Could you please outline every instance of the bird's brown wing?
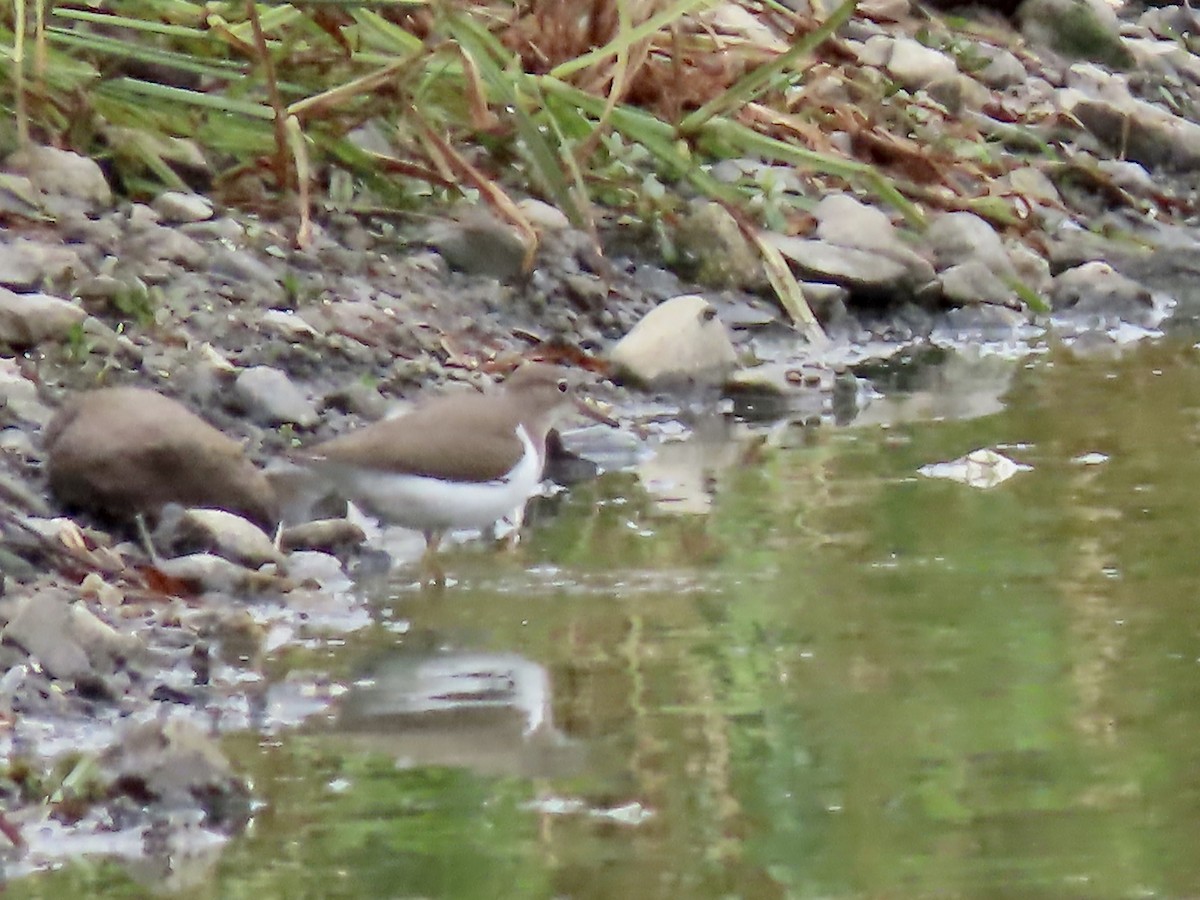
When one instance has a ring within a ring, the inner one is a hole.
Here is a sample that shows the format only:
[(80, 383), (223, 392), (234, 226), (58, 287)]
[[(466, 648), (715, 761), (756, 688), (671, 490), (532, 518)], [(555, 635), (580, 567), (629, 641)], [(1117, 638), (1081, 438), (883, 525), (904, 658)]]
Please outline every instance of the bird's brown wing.
[(477, 482), (499, 479), (508, 473), (520, 458), (523, 446), (516, 433), (515, 423), (498, 407), (494, 396), (473, 394), (441, 398), (398, 418), (378, 422), (316, 446), (306, 455), (315, 462), (372, 467), (382, 471), (399, 472)]

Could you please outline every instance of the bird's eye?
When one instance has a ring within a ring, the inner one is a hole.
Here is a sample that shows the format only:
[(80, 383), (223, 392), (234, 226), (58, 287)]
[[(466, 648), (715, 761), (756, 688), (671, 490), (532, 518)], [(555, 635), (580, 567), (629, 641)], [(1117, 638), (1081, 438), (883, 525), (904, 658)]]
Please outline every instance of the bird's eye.
[(557, 388), (560, 393), (566, 393), (568, 390), (568, 382), (564, 379), (560, 379), (557, 383)]

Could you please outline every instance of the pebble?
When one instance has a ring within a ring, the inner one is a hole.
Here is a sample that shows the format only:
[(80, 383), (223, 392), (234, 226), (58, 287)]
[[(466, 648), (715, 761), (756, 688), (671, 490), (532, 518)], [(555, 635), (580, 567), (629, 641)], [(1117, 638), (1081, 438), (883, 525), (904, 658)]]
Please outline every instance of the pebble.
[(52, 147), (32, 145), (21, 149), (9, 156), (6, 163), (9, 170), (26, 176), (41, 194), (42, 206), (54, 216), (72, 211), (83, 212), (96, 212), (111, 207), (113, 200), (112, 192), (98, 164), (92, 159), (73, 152)]
[(303, 391), (294, 384), (285, 372), (269, 366), (255, 366), (241, 372), (235, 380), (233, 387), (233, 399), (236, 405), (258, 422), (269, 425), (291, 424), (309, 428), (318, 422), (319, 418), (315, 404)]
[(211, 219), (214, 214), (212, 202), (209, 198), (200, 195), (175, 191), (167, 191), (155, 198), (152, 205), (162, 222), (178, 224), (199, 222)]
[(47, 340), (62, 340), (67, 338), (75, 327), (81, 324), (87, 315), (82, 307), (68, 300), (44, 294), (18, 294), (5, 288), (0, 288), (0, 344), (21, 348), (35, 347)]

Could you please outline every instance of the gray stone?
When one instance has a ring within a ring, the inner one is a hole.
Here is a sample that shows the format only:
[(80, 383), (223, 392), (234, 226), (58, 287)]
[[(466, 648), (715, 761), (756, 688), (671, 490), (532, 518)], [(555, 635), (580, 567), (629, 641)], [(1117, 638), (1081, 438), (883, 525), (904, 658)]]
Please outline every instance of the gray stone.
[(511, 228), (483, 211), (471, 211), (460, 220), (435, 223), (426, 238), (426, 243), (441, 255), (451, 269), (468, 274), (491, 277), (501, 281), (509, 281), (524, 272), (527, 249), (521, 237)]
[(0, 172), (0, 213), (9, 216), (18, 216), (31, 219), (43, 219), (45, 210), (44, 201), (41, 192), (29, 178), (14, 173)]
[(315, 404), (306, 394), (297, 387), (283, 371), (267, 366), (257, 366), (245, 370), (238, 375), (233, 386), (233, 398), (236, 405), (256, 420), (270, 425), (287, 424), (309, 427), (316, 424), (319, 418)]
[(228, 217), (184, 224), (179, 227), (181, 231), (194, 239), (201, 241), (221, 241), (233, 244), (237, 244), (245, 239), (246, 230), (238, 220)]
[(43, 294), (18, 294), (0, 287), (0, 344), (18, 348), (34, 347), (47, 340), (60, 340), (66, 338), (74, 327), (81, 324), (86, 317), (86, 312), (79, 305), (63, 299)]
[(725, 381), (737, 365), (737, 358), (726, 329), (712, 305), (700, 295), (682, 295), (663, 302), (652, 310), (623, 338), (614, 346), (609, 355), (615, 370), (630, 381), (651, 388), (719, 385)]
[(981, 51), (990, 61), (977, 73), (977, 77), (986, 85), (994, 89), (1002, 90), (1023, 83), (1028, 76), (1025, 66), (1014, 54), (1004, 48), (988, 47), (985, 51), (981, 46)]
[(92, 668), (85, 650), (69, 636), (69, 624), (71, 609), (66, 592), (44, 590), (22, 599), (2, 633), (4, 641), (16, 644), (32, 657), (53, 679), (74, 679), (91, 673)]
[(137, 252), (143, 259), (177, 263), (192, 270), (201, 270), (205, 268), (209, 258), (209, 252), (206, 247), (179, 230), (168, 226), (155, 225), (136, 239)]
[(875, 21), (899, 22), (907, 18), (911, 11), (911, 0), (861, 0), (856, 9), (856, 15), (865, 16)]
[(20, 646), (28, 653), (54, 678), (67, 680), (93, 674), (111, 674), (115, 667), (114, 660), (136, 652), (136, 642), (132, 638), (119, 634), (110, 626), (102, 622), (82, 604), (70, 602), (70, 595), (64, 591), (48, 588), (36, 592), (21, 601), (3, 632), (4, 639)]
[(50, 410), (40, 399), (36, 384), (22, 374), (20, 370), (12, 361), (0, 359), (0, 409), (4, 414), (4, 419), (7, 423), (14, 417), (40, 425), (46, 424), (50, 417)]
[(155, 198), (152, 205), (159, 215), (162, 222), (182, 224), (210, 220), (214, 213), (211, 199), (200, 195), (175, 191), (167, 191)]
[(129, 208), (126, 218), (126, 227), (128, 231), (140, 233), (156, 229), (161, 224), (161, 217), (155, 209), (143, 203), (134, 203)]
[(698, 283), (712, 288), (754, 288), (765, 284), (765, 275), (759, 254), (746, 238), (731, 214), (717, 202), (697, 200), (690, 203), (686, 212), (679, 221), (676, 237), (682, 263)]
[(33, 240), (21, 239), (15, 242), (20, 251), (32, 258), (40, 270), (42, 286), (57, 286), (74, 280), (87, 272), (88, 268), (83, 262), (77, 249), (58, 243), (49, 243)]
[(316, 520), (299, 524), (285, 528), (281, 533), (280, 542), (283, 549), (289, 552), (297, 550), (313, 550), (333, 552), (360, 545), (366, 540), (365, 533), (358, 525), (344, 518)]
[(156, 514), (168, 503), (223, 509), (238, 513), (261, 525), (272, 525), (276, 519), (274, 494), (264, 475), (246, 458), (242, 445), (221, 433), (177, 402), (152, 391), (136, 388), (108, 388), (75, 395), (65, 404), (47, 428), (45, 438), (50, 488), (60, 503), (127, 520), (137, 513)]
[[(1016, 330), (1028, 324), (1028, 316), (1021, 311), (1010, 307), (990, 304), (971, 304), (948, 311), (943, 324), (934, 332), (953, 340), (977, 341), (981, 337), (988, 339), (1002, 339), (1012, 336)], [(1003, 405), (996, 401), (994, 411), (999, 411)]]
[(125, 223), (122, 216), (112, 214), (93, 219), (81, 213), (59, 216), (59, 228), (64, 239), (70, 242), (90, 245), (100, 252), (113, 254), (122, 243), (125, 232)]
[(957, 65), (952, 58), (911, 38), (901, 37), (892, 39), (891, 51), (885, 68), (889, 74), (907, 88), (914, 89), (925, 87), (937, 81), (949, 78), (957, 73)]
[(902, 265), (913, 284), (922, 284), (933, 280), (934, 273), (932, 264), (904, 242), (888, 216), (878, 208), (863, 203), (848, 194), (832, 194), (822, 199), (812, 211), (818, 222), (816, 236), (822, 241), (840, 246), (878, 253)]
[(86, 279), (75, 286), (72, 292), (74, 296), (86, 301), (111, 301), (132, 291), (144, 294), (146, 286), (126, 282), (110, 275), (99, 275)]
[(991, 100), (992, 92), (978, 81), (968, 75), (957, 73), (947, 78), (939, 79), (926, 86), (926, 93), (953, 114), (958, 114), (964, 110), (979, 111)]
[(1047, 297), (1051, 288), (1052, 282), (1051, 268), (1047, 259), (1020, 242), (1012, 241), (1005, 246), (1014, 272), (1019, 282), (1042, 297)]
[(261, 300), (264, 292), (268, 300), (282, 299), (283, 289), (279, 282), (279, 277), (272, 267), (245, 250), (217, 247), (211, 255), (209, 266), (209, 272), (221, 280), (240, 289), (248, 297), (257, 297)]
[(1022, 166), (1005, 174), (997, 183), (1000, 193), (1012, 192), (1031, 202), (1045, 206), (1056, 207), (1063, 205), (1062, 198), (1055, 184), (1041, 168), (1033, 166)]
[(959, 211), (940, 215), (931, 223), (925, 234), (925, 238), (933, 254), (936, 267), (942, 270), (954, 265), (974, 260), (982, 263), (989, 269), (998, 274), (1011, 274), (1011, 265), (1001, 238), (987, 221), (972, 213)]
[(849, 289), (853, 292), (897, 293), (912, 289), (912, 280), (906, 266), (879, 253), (831, 244), (825, 241), (771, 234), (766, 237), (783, 255), (789, 259), (804, 278), (832, 283)]
[(22, 245), (28, 245), (27, 240), (22, 242), (0, 243), (0, 285), (21, 290), (30, 290), (41, 282), (43, 273), (35, 258), (23, 249)]
[(1153, 179), (1145, 167), (1134, 161), (1113, 159), (1097, 161), (1097, 168), (1108, 176), (1116, 185), (1122, 189), (1139, 196), (1150, 194), (1158, 190)]
[(276, 334), (290, 341), (300, 341), (318, 336), (318, 332), (300, 314), (289, 311), (269, 309), (258, 317), (259, 327), (268, 332)]
[(955, 304), (960, 305), (979, 303), (1002, 305), (1015, 305), (1018, 301), (1016, 293), (996, 276), (994, 272), (980, 260), (974, 259), (951, 266), (941, 272), (939, 278), (945, 298)]
[(1200, 168), (1200, 124), (1176, 116), (1162, 108), (1131, 96), (1122, 81), (1095, 71), (1085, 71), (1085, 67), (1073, 67), (1072, 72), (1079, 87), (1059, 92), (1059, 102), (1063, 110), (1076, 118), (1102, 143), (1126, 159), (1133, 160), (1152, 170), (1193, 171)]
[(1054, 279), (1051, 295), (1054, 312), (1069, 310), (1076, 313), (1106, 316), (1115, 316), (1125, 321), (1142, 322), (1153, 309), (1153, 299), (1150, 291), (1139, 283), (1123, 275), (1104, 262), (1093, 261), (1061, 273)]
[(29, 146), (14, 153), (7, 159), (7, 167), (10, 171), (25, 175), (42, 194), (42, 201), (46, 209), (55, 215), (71, 211), (93, 212), (110, 207), (113, 201), (111, 190), (99, 166), (94, 160), (70, 151), (44, 146)]
[(1128, 68), (1134, 60), (1123, 43), (1119, 31), (1119, 22), (1113, 9), (1103, 0), (1024, 0), (1020, 6), (1018, 15), (1023, 36), (1032, 44), (1047, 47), (1071, 60), (1089, 60), (1116, 68)]

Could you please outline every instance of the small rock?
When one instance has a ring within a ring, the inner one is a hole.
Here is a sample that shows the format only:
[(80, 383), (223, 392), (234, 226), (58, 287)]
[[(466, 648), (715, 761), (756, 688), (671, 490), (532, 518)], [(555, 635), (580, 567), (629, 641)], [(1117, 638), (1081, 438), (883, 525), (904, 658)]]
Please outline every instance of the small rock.
[(968, 75), (957, 73), (949, 77), (932, 82), (926, 88), (926, 93), (953, 114), (959, 114), (964, 110), (979, 111), (992, 99), (992, 91)]
[(731, 214), (721, 205), (712, 201), (696, 200), (689, 204), (688, 210), (678, 224), (676, 238), (683, 267), (699, 284), (715, 288), (752, 288), (765, 284), (765, 275), (759, 254), (749, 243)]
[(202, 552), (169, 558), (155, 557), (154, 566), (166, 577), (183, 584), (189, 589), (200, 593), (243, 594), (282, 590), (285, 584), (271, 565), (260, 569), (252, 569), (215, 554)]
[(1119, 22), (1113, 9), (1103, 0), (1024, 0), (1018, 10), (1022, 34), (1031, 44), (1045, 46), (1072, 60), (1088, 60), (1120, 69), (1128, 68), (1133, 62), (1131, 54), (1123, 44), (1119, 31)]
[(1008, 50), (1001, 48), (990, 47), (983, 53), (988, 57), (989, 61), (986, 66), (977, 73), (977, 77), (985, 84), (993, 89), (1002, 90), (1020, 84), (1026, 80), (1028, 74), (1020, 59)]
[(6, 163), (8, 170), (27, 176), (35, 188), (42, 192), (44, 208), (55, 215), (71, 211), (93, 212), (110, 207), (113, 200), (111, 190), (98, 164), (90, 158), (70, 151), (44, 146), (29, 146), (11, 154)]
[(1145, 167), (1133, 160), (1099, 160), (1096, 167), (1110, 177), (1115, 185), (1133, 194), (1143, 196), (1154, 192), (1158, 189), (1152, 177)]
[(257, 421), (272, 425), (287, 424), (309, 427), (317, 423), (319, 418), (315, 404), (304, 392), (299, 389), (283, 371), (267, 366), (255, 366), (240, 373), (233, 384), (233, 399), (236, 405)]
[(155, 229), (160, 225), (161, 215), (152, 207), (142, 203), (133, 203), (128, 210), (126, 218), (126, 224), (127, 230), (140, 233)]
[(193, 270), (203, 270), (209, 260), (209, 252), (206, 247), (177, 229), (168, 226), (154, 225), (136, 238), (136, 248), (142, 259), (173, 262)]
[(1030, 166), (1024, 166), (1012, 170), (1000, 179), (997, 186), (1001, 192), (1006, 187), (1026, 200), (1045, 206), (1060, 207), (1063, 202), (1057, 187), (1041, 168)]
[(75, 286), (72, 292), (74, 296), (84, 301), (101, 302), (108, 302), (135, 291), (140, 295), (144, 296), (146, 289), (144, 285), (128, 284), (120, 279), (109, 275), (99, 275), (86, 279)]
[(1172, 114), (1153, 104), (1131, 98), (1117, 103), (1106, 100), (1088, 99), (1068, 91), (1061, 93), (1064, 109), (1076, 117), (1092, 135), (1112, 150), (1121, 152), (1124, 157), (1139, 163), (1152, 170), (1193, 171), (1200, 168), (1200, 125)]
[(47, 588), (22, 599), (2, 632), (4, 639), (17, 644), (33, 657), (55, 679), (74, 679), (93, 674), (110, 674), (114, 669), (114, 660), (135, 651), (136, 642), (118, 633), (100, 620), (83, 605), (70, 602), (70, 596), (66, 591)]
[(535, 198), (527, 198), (518, 202), (517, 207), (526, 218), (530, 224), (540, 231), (558, 231), (570, 228), (570, 221), (566, 214), (556, 207)]
[(241, 223), (230, 217), (195, 222), (182, 225), (179, 229), (192, 238), (202, 242), (213, 241), (219, 241), (236, 244), (245, 240), (246, 230)]
[(12, 360), (0, 359), (0, 408), (4, 413), (4, 421), (10, 422), (13, 416), (38, 425), (44, 425), (50, 418), (50, 412), (39, 396), (36, 384), (23, 374), (19, 366)]
[(816, 237), (830, 244), (878, 253), (902, 265), (915, 285), (931, 282), (935, 272), (928, 261), (903, 241), (889, 217), (878, 208), (861, 202), (848, 194), (832, 194), (823, 198), (814, 209), (813, 214), (818, 223)]
[(246, 458), (242, 445), (218, 431), (175, 401), (149, 390), (134, 388), (107, 388), (76, 395), (66, 402), (45, 431), (50, 488), (60, 503), (127, 520), (137, 513), (156, 514), (168, 503), (224, 509), (244, 515), (259, 525), (272, 525), (276, 519), (274, 494), (264, 475)]
[(67, 300), (42, 294), (17, 294), (5, 288), (0, 288), (0, 344), (22, 349), (37, 346), (46, 340), (62, 340), (69, 336), (73, 328), (81, 324), (88, 314), (81, 307)]
[(1018, 302), (1015, 291), (1010, 288), (986, 265), (981, 260), (973, 259), (950, 267), (940, 273), (939, 278), (945, 298), (954, 304), (963, 305), (974, 303), (983, 303), (1007, 306), (1014, 305)]
[[(996, 339), (1000, 340), (1011, 339), (1022, 326), (1028, 325), (1027, 313), (1009, 307), (987, 304), (972, 304), (949, 310), (935, 332), (948, 340), (958, 342)], [(996, 408), (1002, 407), (997, 401)]]
[(346, 548), (358, 546), (367, 539), (361, 527), (345, 518), (316, 520), (285, 528), (280, 537), (281, 548), (288, 552), (299, 550), (312, 550), (333, 553)]
[(253, 297), (260, 302), (265, 299), (270, 303), (282, 298), (284, 292), (277, 275), (273, 268), (247, 251), (222, 247), (217, 247), (211, 255), (209, 266), (210, 273), (229, 284), (241, 288), (245, 297)]
[(483, 211), (471, 211), (460, 221), (439, 222), (430, 229), (425, 242), (441, 255), (451, 269), (467, 274), (491, 277), (501, 281), (510, 281), (524, 272), (527, 248), (519, 235), (510, 227)]
[(725, 328), (712, 305), (700, 295), (683, 295), (667, 300), (652, 310), (609, 352), (610, 359), (616, 370), (625, 378), (652, 389), (690, 385), (719, 385), (725, 381), (737, 365), (737, 357)]
[(856, 8), (856, 13), (876, 21), (897, 22), (904, 20), (910, 15), (911, 7), (911, 0), (862, 0)]
[(1052, 280), (1050, 265), (1046, 259), (1022, 243), (1014, 241), (1007, 245), (1006, 248), (1013, 270), (1021, 284), (1043, 297), (1047, 296), (1051, 288)]
[(271, 539), (262, 529), (238, 515), (220, 509), (184, 509), (177, 507), (167, 507), (153, 538), (158, 551), (178, 555), (200, 551), (212, 551), (229, 560), (255, 568), (270, 563), (280, 563), (283, 557)]
[(957, 66), (952, 58), (911, 38), (904, 37), (892, 38), (885, 36), (872, 37), (868, 44), (881, 38), (892, 42), (886, 68), (888, 73), (907, 88), (914, 89), (925, 87), (934, 82), (950, 78), (957, 73)]
[(43, 219), (45, 210), (43, 198), (40, 191), (29, 178), (14, 173), (0, 172), (0, 214), (8, 216), (18, 216), (31, 219)]
[(290, 311), (273, 309), (268, 310), (258, 317), (258, 324), (265, 331), (274, 333), (288, 340), (293, 341), (316, 337), (319, 333), (300, 314)]
[(0, 285), (21, 290), (29, 290), (38, 285), (43, 277), (42, 271), (35, 258), (24, 250), (21, 241), (11, 243), (0, 243)]
[(904, 265), (880, 253), (835, 245), (824, 241), (772, 234), (766, 237), (795, 267), (804, 278), (842, 286), (854, 293), (864, 293), (874, 295), (889, 295), (900, 294), (912, 289), (912, 278)]
[(90, 244), (95, 251), (109, 254), (117, 252), (122, 243), (126, 228), (122, 217), (117, 214), (109, 214), (96, 219), (91, 218), (82, 213), (73, 213), (60, 216), (58, 221), (60, 233), (66, 242), (78, 244)]
[(175, 191), (167, 191), (155, 198), (152, 205), (163, 222), (179, 224), (199, 222), (211, 219), (214, 213), (211, 200), (200, 195)]
[(1051, 295), (1054, 312), (1068, 310), (1078, 313), (1119, 317), (1122, 321), (1140, 322), (1153, 310), (1152, 293), (1139, 283), (1121, 274), (1106, 263), (1097, 261), (1087, 263), (1061, 273), (1054, 279)]
[(925, 234), (925, 238), (933, 254), (936, 267), (941, 270), (970, 261), (978, 261), (995, 273), (1003, 275), (1011, 274), (1011, 263), (1000, 236), (988, 222), (975, 214), (967, 212), (952, 212), (938, 216), (930, 225)]

